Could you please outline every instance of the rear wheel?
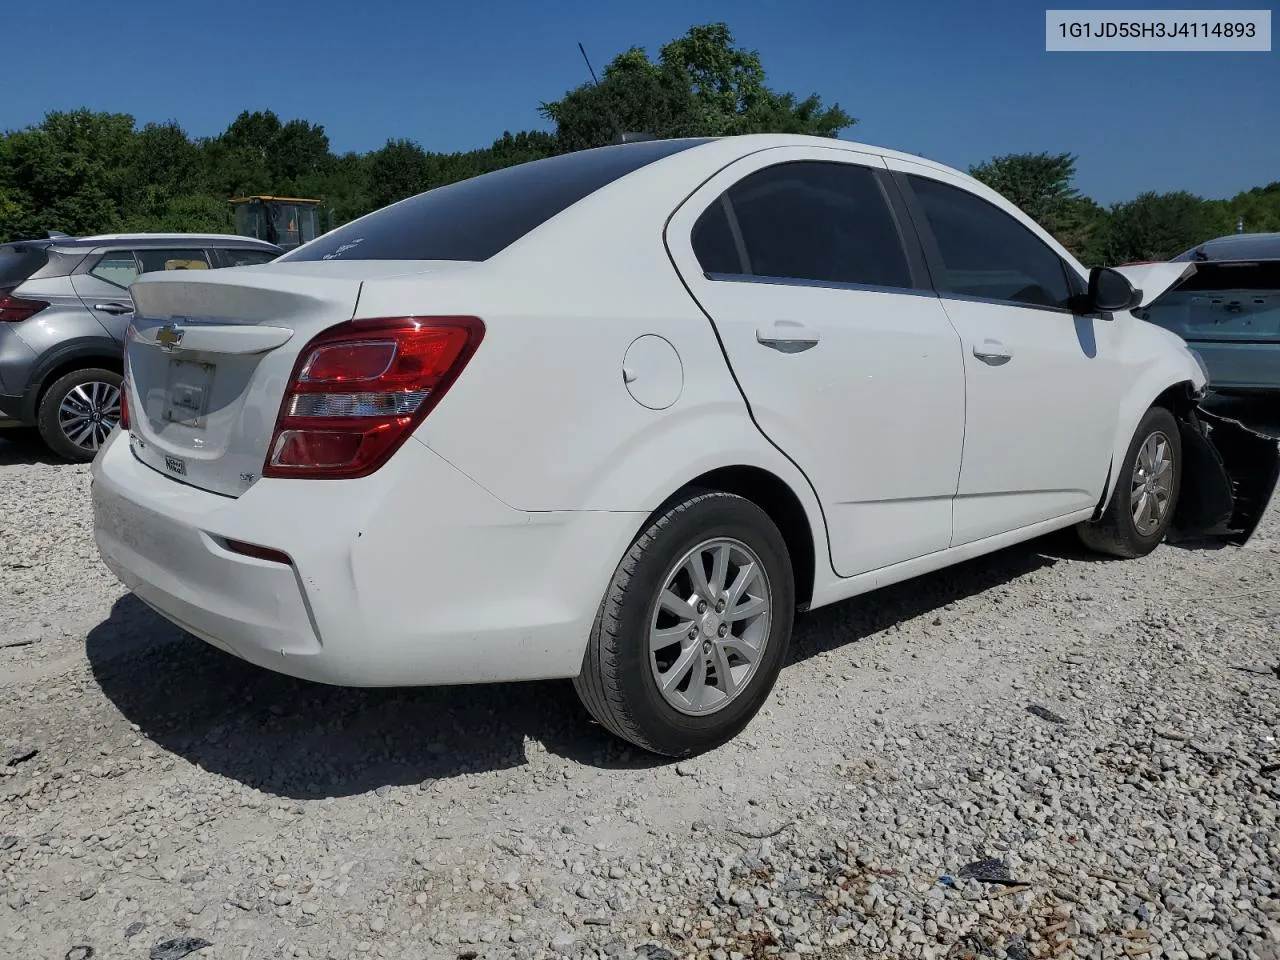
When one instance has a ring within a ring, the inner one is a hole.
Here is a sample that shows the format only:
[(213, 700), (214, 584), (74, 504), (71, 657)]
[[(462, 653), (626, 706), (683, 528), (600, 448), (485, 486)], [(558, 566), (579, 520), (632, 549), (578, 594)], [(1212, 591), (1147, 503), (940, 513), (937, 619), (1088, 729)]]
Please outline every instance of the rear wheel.
[(615, 572), (597, 616), (576, 690), (589, 712), (614, 734), (654, 753), (678, 757), (703, 752), (732, 739), (749, 723), (768, 697), (787, 655), (795, 607), (793, 573), (783, 537), (766, 513), (746, 499), (722, 492), (699, 492), (669, 507), (640, 534)]
[(1100, 521), (1082, 524), (1077, 528), (1080, 538), (1085, 545), (1099, 552), (1123, 558), (1135, 558), (1147, 555), (1164, 539), (1172, 522), (1180, 492), (1182, 460), (1181, 439), (1177, 423), (1171, 412), (1162, 407), (1152, 407), (1144, 416), (1129, 446), (1111, 502)]
[(85, 368), (65, 374), (48, 387), (40, 401), (37, 424), (42, 440), (60, 457), (75, 462), (91, 461), (119, 420), (121, 411), (121, 375), (105, 368)]

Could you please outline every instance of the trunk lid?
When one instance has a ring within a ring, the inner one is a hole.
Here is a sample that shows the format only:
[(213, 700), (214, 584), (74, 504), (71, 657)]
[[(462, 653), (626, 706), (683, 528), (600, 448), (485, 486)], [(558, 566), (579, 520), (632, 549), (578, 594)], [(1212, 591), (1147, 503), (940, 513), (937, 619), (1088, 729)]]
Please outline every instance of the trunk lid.
[(276, 263), (220, 271), (146, 274), (130, 288), (137, 311), (126, 340), (131, 446), (138, 460), (175, 480), (222, 495), (239, 496), (259, 479), (282, 401), (298, 354), (318, 332), (353, 318), (364, 281), (412, 273), (464, 268), (467, 264), (378, 261)]
[(1242, 262), (1199, 262), (1195, 275), (1148, 307), (1135, 311), (1139, 317), (1171, 331), (1190, 342), (1249, 343), (1280, 343), (1280, 261)]

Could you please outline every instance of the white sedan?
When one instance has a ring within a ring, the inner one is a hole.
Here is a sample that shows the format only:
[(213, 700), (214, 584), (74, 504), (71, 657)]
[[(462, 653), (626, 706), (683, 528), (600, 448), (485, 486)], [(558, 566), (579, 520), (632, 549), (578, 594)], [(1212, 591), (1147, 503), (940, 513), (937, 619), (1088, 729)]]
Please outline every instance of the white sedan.
[(96, 537), (105, 564), (146, 603), (190, 633), (253, 664), (314, 681), (353, 686), (424, 685), (572, 678), (587, 709), (611, 732), (658, 754), (684, 756), (733, 738), (762, 707), (786, 659), (794, 615), (1062, 528), (1077, 527), (1087, 545), (1128, 558), (1151, 552), (1183, 513), (1197, 530), (1225, 522), (1246, 539), (1275, 480), (1257, 480), (1245, 507), (1196, 407), (1205, 373), (1181, 340), (1130, 315), (1188, 268), (1181, 263), (1145, 292), (1117, 271), (1088, 270), (1018, 209), (970, 177), (930, 161), (860, 144), (793, 136), (641, 141), (543, 159), (426, 192), (350, 223), (266, 265), (200, 273), (147, 274), (131, 288), (138, 312), (127, 335), (125, 417), (92, 466)]

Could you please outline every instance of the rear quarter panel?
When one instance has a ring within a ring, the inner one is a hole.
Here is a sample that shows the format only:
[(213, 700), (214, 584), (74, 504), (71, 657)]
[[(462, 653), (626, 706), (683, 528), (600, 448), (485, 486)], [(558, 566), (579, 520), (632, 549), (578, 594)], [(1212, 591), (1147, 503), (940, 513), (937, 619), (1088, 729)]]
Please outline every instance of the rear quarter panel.
[[(789, 484), (804, 505), (815, 533), (823, 530), (818, 505), (804, 476), (760, 434), (733, 379), (712, 326), (688, 294), (667, 255), (662, 236), (668, 215), (696, 184), (724, 164), (678, 155), (619, 181), (559, 215), (468, 275), (436, 278), (401, 278), (365, 283), (356, 315), (366, 317), (417, 313), (478, 315), (486, 324), (486, 337), (462, 376), (418, 430), (417, 438), (513, 508), (529, 511), (580, 510), (649, 511), (697, 475), (723, 466), (748, 465), (768, 470)], [(645, 334), (668, 340), (678, 354), (681, 385), (675, 402), (661, 411), (644, 407), (631, 396), (622, 370), (629, 345)], [(826, 554), (825, 534), (819, 534), (818, 555)]]

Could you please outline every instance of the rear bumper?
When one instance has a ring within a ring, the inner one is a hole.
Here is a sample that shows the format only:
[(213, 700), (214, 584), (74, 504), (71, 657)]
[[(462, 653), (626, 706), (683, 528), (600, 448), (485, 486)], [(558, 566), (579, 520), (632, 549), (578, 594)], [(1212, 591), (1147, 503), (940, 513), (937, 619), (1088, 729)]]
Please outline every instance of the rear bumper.
[[(138, 597), (169, 620), (211, 644), (259, 666), (305, 679), (346, 686), (405, 686), (525, 680), (576, 676), (589, 632), (606, 585), (644, 515), (600, 512), (522, 513), (504, 505), (421, 443), (411, 441), (377, 474), (357, 481), (261, 480), (240, 498), (221, 497), (177, 483), (135, 460), (125, 436), (116, 433), (92, 465), (95, 536), (103, 561)], [(228, 539), (263, 545), (290, 554), (292, 565), (253, 558), (226, 549)]]
[(36, 361), (36, 353), (11, 329), (7, 330), (0, 324), (0, 420), (10, 420), (28, 422), (28, 418), (24, 416), (26, 393), (30, 384), (31, 374)]

